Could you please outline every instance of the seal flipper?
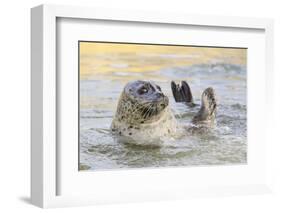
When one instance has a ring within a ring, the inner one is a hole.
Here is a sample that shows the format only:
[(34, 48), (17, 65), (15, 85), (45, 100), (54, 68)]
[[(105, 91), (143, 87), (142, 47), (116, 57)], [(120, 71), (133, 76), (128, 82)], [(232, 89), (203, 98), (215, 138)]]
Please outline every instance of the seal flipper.
[(181, 84), (181, 86), (173, 81), (171, 83), (171, 87), (174, 98), (176, 102), (183, 102), (193, 104), (193, 99), (190, 87), (189, 86), (186, 81), (182, 81)]
[(212, 123), (215, 121), (217, 105), (216, 100), (215, 93), (213, 89), (214, 88), (208, 87), (210, 88), (205, 89), (203, 93), (202, 92), (201, 103), (201, 107), (197, 114), (194, 117), (192, 121), (194, 124), (207, 123)]

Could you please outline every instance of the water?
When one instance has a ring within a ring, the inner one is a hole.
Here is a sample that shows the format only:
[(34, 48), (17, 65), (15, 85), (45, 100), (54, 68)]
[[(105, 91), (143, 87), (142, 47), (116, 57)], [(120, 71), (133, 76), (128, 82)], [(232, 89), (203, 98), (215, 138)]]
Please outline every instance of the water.
[[(117, 57), (117, 59), (108, 61), (112, 69), (110, 72), (100, 72), (96, 75), (82, 77), (80, 81), (80, 169), (97, 170), (128, 168), (159, 167), (187, 166), (204, 165), (216, 165), (243, 164), (247, 162), (247, 132), (246, 79), (246, 65), (237, 63), (227, 63), (215, 61), (208, 63), (184, 64), (179, 66), (175, 65), (171, 66), (165, 65), (153, 69), (129, 71), (131, 66), (127, 59)], [(190, 122), (195, 113), (199, 110), (199, 106), (194, 108), (189, 108), (183, 104), (174, 102), (170, 86), (171, 80), (181, 81), (186, 80), (190, 85), (196, 103), (200, 104), (200, 98), (202, 93), (205, 88), (211, 86), (215, 89), (218, 101), (217, 120), (217, 124), (215, 128), (209, 131), (191, 134), (187, 132), (184, 136), (179, 139), (167, 139), (163, 145), (159, 147), (147, 146), (140, 146), (126, 143), (110, 133), (110, 125), (115, 112), (119, 96), (125, 84), (130, 80), (143, 79), (154, 81), (161, 86), (162, 90), (169, 98), (170, 102), (170, 106), (179, 123), (186, 124)], [(174, 55), (167, 55), (166, 57), (174, 59)], [(143, 58), (139, 56), (133, 56), (139, 60)]]

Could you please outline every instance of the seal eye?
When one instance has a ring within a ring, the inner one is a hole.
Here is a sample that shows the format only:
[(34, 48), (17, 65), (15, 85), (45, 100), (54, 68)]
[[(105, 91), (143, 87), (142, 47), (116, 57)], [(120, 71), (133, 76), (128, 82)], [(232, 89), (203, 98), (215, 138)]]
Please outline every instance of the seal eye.
[(157, 85), (156, 88), (160, 91), (162, 91), (160, 87), (160, 86)]
[(148, 89), (145, 87), (141, 87), (138, 92), (140, 93), (138, 94), (144, 94), (148, 92)]

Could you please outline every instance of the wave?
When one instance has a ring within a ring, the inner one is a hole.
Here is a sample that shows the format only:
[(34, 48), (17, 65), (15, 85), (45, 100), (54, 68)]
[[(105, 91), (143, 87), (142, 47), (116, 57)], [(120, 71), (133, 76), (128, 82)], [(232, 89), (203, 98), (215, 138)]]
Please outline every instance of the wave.
[(246, 67), (243, 65), (232, 64), (220, 63), (213, 63), (211, 64), (198, 64), (189, 66), (179, 67), (174, 67), (166, 68), (156, 72), (167, 77), (188, 78), (188, 77), (199, 76), (201, 75), (205, 77), (211, 75), (209, 74), (216, 75), (223, 75), (223, 76), (227, 75), (229, 76), (234, 75), (245, 76), (246, 78)]

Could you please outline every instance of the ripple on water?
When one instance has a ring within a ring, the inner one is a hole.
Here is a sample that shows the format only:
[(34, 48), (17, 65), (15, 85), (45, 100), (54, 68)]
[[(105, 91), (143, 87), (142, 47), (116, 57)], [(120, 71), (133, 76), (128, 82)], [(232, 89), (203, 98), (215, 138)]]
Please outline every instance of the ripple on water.
[[(110, 124), (115, 112), (117, 100), (124, 85), (127, 81), (126, 76), (118, 74), (118, 79), (110, 80), (102, 80), (102, 73), (98, 81), (85, 81), (81, 80), (81, 94), (83, 101), (83, 107), (80, 107), (80, 169), (95, 170), (152, 167), (183, 166), (236, 164), (243, 164), (247, 162), (247, 117), (246, 94), (246, 71), (244, 66), (214, 63), (210, 65), (196, 65), (188, 67), (179, 67), (169, 68), (158, 71), (152, 71), (144, 76), (135, 75), (139, 78), (160, 79), (159, 84), (164, 92), (169, 96), (170, 101), (170, 105), (179, 123), (184, 124), (189, 123), (193, 116), (200, 109), (200, 97), (202, 92), (207, 85), (213, 86), (216, 92), (218, 100), (217, 123), (216, 127), (212, 130), (203, 132), (197, 132), (191, 133), (187, 131), (182, 137), (166, 139), (161, 146), (146, 146), (134, 145), (111, 135), (110, 130)], [(187, 80), (190, 82), (195, 102), (199, 105), (195, 107), (191, 108), (183, 104), (178, 104), (173, 101), (172, 95), (170, 89), (170, 79), (177, 80)], [(130, 75), (130, 79), (135, 76)], [(92, 98), (83, 98), (83, 96)]]

